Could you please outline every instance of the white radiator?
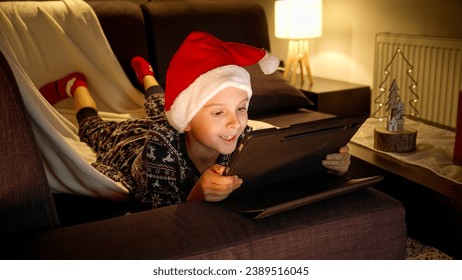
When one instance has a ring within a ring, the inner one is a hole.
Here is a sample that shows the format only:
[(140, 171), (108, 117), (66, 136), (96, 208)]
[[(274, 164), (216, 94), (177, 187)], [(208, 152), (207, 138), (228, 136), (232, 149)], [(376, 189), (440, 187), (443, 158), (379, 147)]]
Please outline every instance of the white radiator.
[[(432, 123), (451, 128), (455, 128), (456, 124), (457, 102), (458, 94), (462, 87), (462, 39), (456, 39), (399, 34), (381, 33), (376, 36), (374, 72), (371, 114), (375, 117), (381, 117), (386, 116), (385, 105), (381, 108), (378, 103), (386, 104), (391, 82), (396, 79), (400, 92), (401, 99), (405, 105), (405, 115), (411, 115), (417, 113), (414, 117)], [(409, 88), (415, 81), (416, 85), (415, 93), (419, 96), (414, 109), (409, 104), (415, 97)], [(386, 89), (386, 93), (381, 95), (379, 88), (381, 84)], [(413, 66), (412, 72), (408, 73), (407, 61)], [(393, 58), (399, 48), (402, 55), (397, 55), (394, 60)], [(385, 73), (385, 67), (389, 72), (389, 77)], [(389, 65), (392, 60), (393, 64)]]

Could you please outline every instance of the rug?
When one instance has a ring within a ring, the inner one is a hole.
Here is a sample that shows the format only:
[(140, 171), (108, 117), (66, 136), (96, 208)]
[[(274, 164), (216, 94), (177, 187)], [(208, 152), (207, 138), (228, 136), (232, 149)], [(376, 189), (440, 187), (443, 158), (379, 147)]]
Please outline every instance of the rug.
[(453, 260), (453, 258), (441, 251), (431, 246), (425, 245), (414, 239), (408, 237), (407, 243), (406, 260)]

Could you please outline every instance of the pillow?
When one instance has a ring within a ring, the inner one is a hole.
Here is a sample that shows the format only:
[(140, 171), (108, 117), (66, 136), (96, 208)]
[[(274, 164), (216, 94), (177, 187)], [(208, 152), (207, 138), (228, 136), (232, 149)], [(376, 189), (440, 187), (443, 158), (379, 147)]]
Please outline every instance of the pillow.
[(285, 79), (281, 73), (277, 71), (274, 73), (266, 76), (260, 69), (258, 64), (255, 65), (244, 67), (250, 74), (253, 93), (249, 107), (249, 117), (252, 117), (271, 114), (272, 113), (292, 111), (302, 108), (307, 108), (310, 106), (310, 102), (306, 96), (299, 90), (293, 86)]

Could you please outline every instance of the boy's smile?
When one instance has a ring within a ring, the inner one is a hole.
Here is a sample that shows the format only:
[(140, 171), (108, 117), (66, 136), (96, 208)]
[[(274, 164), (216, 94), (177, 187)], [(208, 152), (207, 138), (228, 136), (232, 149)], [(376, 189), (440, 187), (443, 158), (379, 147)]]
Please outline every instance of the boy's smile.
[(231, 141), (237, 136), (233, 135), (235, 136), (222, 136), (221, 138), (225, 140), (226, 141)]

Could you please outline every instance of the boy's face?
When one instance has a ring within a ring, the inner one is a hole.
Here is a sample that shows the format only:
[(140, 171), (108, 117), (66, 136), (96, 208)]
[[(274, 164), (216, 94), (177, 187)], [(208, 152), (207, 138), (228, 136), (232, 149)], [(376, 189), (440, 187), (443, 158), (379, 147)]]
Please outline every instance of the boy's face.
[(202, 149), (198, 152), (205, 153), (204, 156), (216, 153), (223, 154), (230, 154), (235, 150), (239, 136), (243, 131), (247, 125), (248, 117), (247, 110), (249, 101), (248, 96), (246, 91), (237, 88), (229, 87), (218, 93), (203, 106), (191, 121), (185, 129), (189, 144), (196, 149)]

